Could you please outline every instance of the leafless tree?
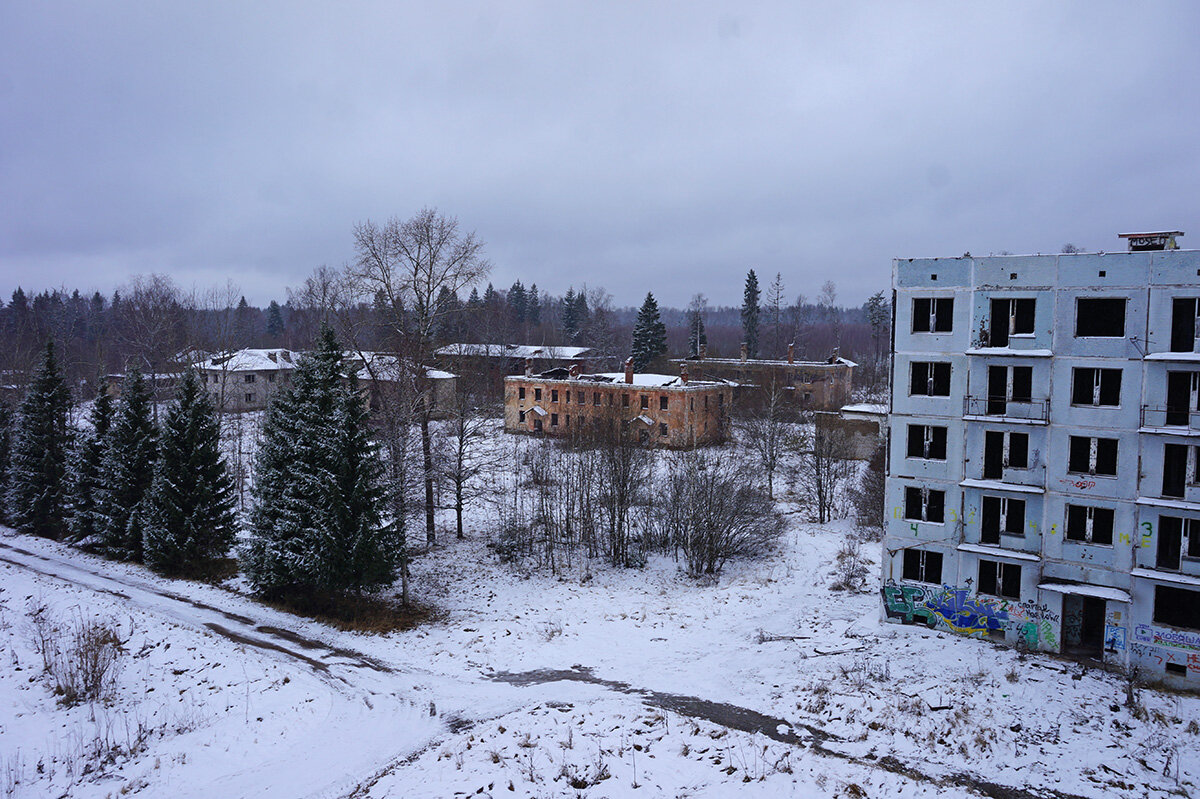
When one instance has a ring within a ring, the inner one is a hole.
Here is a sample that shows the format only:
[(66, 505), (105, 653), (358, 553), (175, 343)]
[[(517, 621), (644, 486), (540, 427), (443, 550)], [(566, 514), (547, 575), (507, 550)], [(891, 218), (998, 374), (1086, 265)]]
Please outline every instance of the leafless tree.
[(794, 450), (796, 443), (796, 434), (789, 418), (787, 405), (788, 399), (785, 389), (773, 379), (763, 390), (763, 402), (761, 406), (745, 414), (738, 423), (738, 432), (743, 443), (766, 478), (768, 496), (773, 499), (774, 475), (786, 453)]
[(785, 289), (781, 273), (778, 272), (767, 290), (765, 307), (768, 324), (772, 327), (772, 350), (770, 357), (780, 358), (784, 352), (784, 339), (785, 331), (784, 318)]
[(483, 256), (483, 244), (472, 232), (462, 233), (456, 220), (427, 207), (406, 221), (393, 217), (381, 225), (368, 220), (354, 227), (356, 258), (347, 268), (346, 275), (356, 291), (375, 298), (375, 308), (392, 341), (396, 343), (395, 353), (408, 365), (407, 372), (414, 380), (422, 453), (422, 476), (424, 481), (426, 535), (429, 545), (435, 542), (434, 509), (434, 488), (435, 478), (430, 425), (431, 410), (424, 369), (431, 360), (437, 343), (435, 339), (439, 318), (437, 295), (444, 288), (457, 294), (486, 277), (491, 266)]
[(795, 481), (798, 488), (815, 502), (818, 522), (823, 524), (829, 521), (847, 482), (855, 471), (855, 462), (851, 460), (850, 440), (843, 430), (817, 428), (811, 439), (811, 446), (801, 456), (800, 463), (795, 475)]
[(732, 461), (727, 453), (697, 450), (673, 455), (653, 515), (659, 540), (668, 542), (683, 555), (689, 576), (717, 575), (730, 557), (761, 555), (772, 547), (782, 533), (783, 522), (769, 497), (755, 485), (746, 468)]
[(840, 310), (837, 306), (837, 287), (833, 280), (829, 280), (823, 284), (818, 300), (818, 304), (832, 329), (835, 346), (840, 344), (841, 338), (840, 324), (841, 320)]
[(496, 458), (488, 457), (487, 451), (481, 446), (494, 420), (482, 413), (470, 400), (470, 395), (465, 391), (457, 391), (455, 397), (453, 407), (440, 409), (450, 414), (441, 429), (438, 468), (439, 475), (450, 485), (453, 494), (451, 507), (456, 512), (456, 538), (464, 538), (464, 510), (466, 505), (477, 497), (487, 493), (487, 487), (477, 482), (483, 474), (488, 473), (496, 466)]
[(864, 537), (873, 540), (879, 540), (882, 536), (885, 521), (886, 507), (885, 495), (886, 481), (886, 445), (881, 442), (876, 448), (860, 478), (857, 486), (852, 492), (856, 517), (856, 524)]
[(184, 311), (180, 301), (181, 294), (170, 277), (162, 274), (135, 275), (123, 294), (122, 315), (118, 328), (124, 344), (140, 362), (139, 365), (152, 377), (165, 373), (165, 367), (182, 347), (185, 329)]

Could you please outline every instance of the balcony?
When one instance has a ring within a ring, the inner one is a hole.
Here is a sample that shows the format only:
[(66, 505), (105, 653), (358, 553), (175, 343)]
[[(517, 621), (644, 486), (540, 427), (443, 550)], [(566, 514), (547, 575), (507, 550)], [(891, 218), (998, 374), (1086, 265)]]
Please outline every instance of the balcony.
[(1144, 429), (1167, 428), (1172, 428), (1171, 432), (1188, 433), (1200, 433), (1200, 410), (1192, 410), (1187, 408), (1171, 407), (1156, 407), (1142, 405), (1141, 410), (1141, 420), (1140, 427)]
[(1048, 399), (1011, 400), (1003, 397), (977, 396), (968, 395), (964, 399), (964, 419), (985, 421), (996, 420), (1015, 421), (1032, 424), (1048, 424), (1050, 403)]

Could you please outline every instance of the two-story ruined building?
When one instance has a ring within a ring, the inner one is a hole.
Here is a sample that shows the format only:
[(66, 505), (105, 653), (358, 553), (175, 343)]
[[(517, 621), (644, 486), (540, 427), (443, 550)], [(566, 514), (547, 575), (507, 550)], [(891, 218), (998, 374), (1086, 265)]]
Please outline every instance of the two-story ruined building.
[(624, 373), (581, 374), (577, 366), (533, 374), (531, 360), (524, 375), (505, 378), (504, 411), (505, 429), (510, 432), (538, 433), (563, 437), (604, 435), (616, 429), (628, 431), (643, 443), (675, 448), (684, 448), (722, 442), (728, 434), (729, 414), (732, 403), (732, 387), (725, 382), (690, 379), (686, 365), (679, 376), (634, 373), (631, 361), (627, 361)]
[(701, 346), (699, 355), (671, 361), (678, 365), (687, 364), (694, 379), (716, 379), (737, 384), (739, 408), (755, 409), (770, 401), (770, 394), (775, 391), (787, 409), (799, 411), (837, 411), (850, 400), (853, 388), (853, 373), (857, 364), (836, 354), (823, 361), (796, 360), (794, 345), (789, 345), (787, 359), (760, 359), (747, 357), (747, 348), (743, 343), (740, 358), (710, 358), (705, 347)]
[(891, 619), (1136, 666), (1145, 674), (1200, 687), (1200, 282), (1200, 252), (1175, 249), (1176, 232), (1127, 235), (1129, 252), (1113, 253), (911, 259), (893, 262), (894, 344), (883, 590), (884, 613)]

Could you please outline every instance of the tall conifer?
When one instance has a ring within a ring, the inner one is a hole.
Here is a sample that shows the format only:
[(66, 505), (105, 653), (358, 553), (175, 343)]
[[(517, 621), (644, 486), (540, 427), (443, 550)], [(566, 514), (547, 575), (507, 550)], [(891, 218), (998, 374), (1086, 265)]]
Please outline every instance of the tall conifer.
[(152, 485), (147, 498), (143, 542), (145, 562), (156, 571), (169, 574), (203, 573), (215, 561), (228, 553), (236, 533), (234, 483), (220, 454), (220, 432), (216, 413), (207, 393), (195, 373), (188, 371), (180, 385), (176, 402), (166, 416), (159, 444), (159, 455)]
[(633, 331), (632, 350), (633, 367), (635, 371), (642, 371), (667, 353), (665, 324), (661, 321), (657, 302), (649, 291), (639, 311)]
[(95, 543), (95, 537), (103, 528), (97, 517), (99, 493), (103, 484), (103, 461), (113, 414), (113, 400), (106, 384), (102, 382), (90, 414), (91, 430), (81, 436), (74, 451), (70, 489), (70, 510), (69, 525), (72, 538), (85, 547)]
[(56, 357), (53, 342), (48, 342), (40, 365), (20, 406), (15, 424), (8, 473), (7, 497), (9, 522), (19, 531), (56, 539), (61, 538), (66, 530), (64, 517), (67, 495), (67, 462), (70, 438), (67, 425), (70, 396)]
[(137, 562), (143, 561), (143, 544), (140, 526), (143, 522), (141, 505), (151, 485), (157, 453), (157, 432), (153, 419), (152, 397), (149, 386), (139, 370), (135, 367), (130, 369), (123, 381), (121, 395), (107, 438), (102, 466), (103, 477), (97, 504), (97, 518), (101, 540), (100, 548), (108, 557)]
[(753, 358), (758, 358), (759, 338), (759, 303), (761, 294), (757, 277), (752, 268), (747, 274), (744, 291), (744, 299), (741, 311), (741, 318), (748, 357)]

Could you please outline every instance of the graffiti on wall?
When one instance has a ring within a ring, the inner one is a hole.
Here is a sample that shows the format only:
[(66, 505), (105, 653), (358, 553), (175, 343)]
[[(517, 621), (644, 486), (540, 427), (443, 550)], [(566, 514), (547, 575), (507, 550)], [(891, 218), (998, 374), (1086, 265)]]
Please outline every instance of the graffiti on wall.
[(1147, 624), (1138, 624), (1135, 629), (1135, 637), (1137, 641), (1157, 646), (1161, 646), (1200, 651), (1200, 633), (1155, 627)]
[(1041, 643), (1045, 648), (1058, 648), (1052, 632), (1060, 617), (1046, 605), (1033, 602), (1017, 602), (989, 596), (971, 595), (970, 588), (952, 586), (886, 585), (882, 589), (884, 607), (887, 617), (908, 624), (923, 624), (932, 629), (943, 629), (966, 635), (985, 635), (992, 632), (1016, 633), (1031, 648)]

